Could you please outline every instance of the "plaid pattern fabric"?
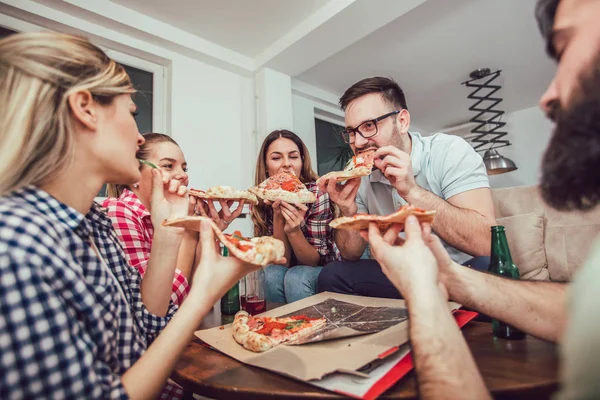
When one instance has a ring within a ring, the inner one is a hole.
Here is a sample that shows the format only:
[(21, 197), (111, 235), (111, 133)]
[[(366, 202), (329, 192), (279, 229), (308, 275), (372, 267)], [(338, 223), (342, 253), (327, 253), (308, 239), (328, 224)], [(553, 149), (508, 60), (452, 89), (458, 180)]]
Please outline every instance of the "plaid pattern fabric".
[[(316, 202), (311, 204), (305, 216), (304, 224), (300, 227), (307, 240), (317, 251), (320, 255), (320, 260), (319, 265), (323, 266), (333, 261), (340, 260), (341, 256), (339, 251), (333, 239), (333, 229), (329, 225), (334, 217), (328, 193), (319, 191), (318, 186), (315, 182), (305, 183), (307, 189), (316, 194)], [(273, 236), (273, 218), (271, 208), (268, 208), (267, 223), (269, 236)]]
[[(140, 273), (143, 279), (146, 270), (151, 248), (154, 230), (149, 212), (133, 192), (125, 189), (119, 198), (109, 198), (104, 201), (102, 205), (106, 208), (108, 217), (112, 220), (114, 228), (122, 244), (130, 265), (136, 268)], [(171, 298), (174, 304), (181, 305), (183, 301), (189, 292), (189, 285), (187, 280), (180, 270), (176, 268), (174, 273)]]
[[(138, 360), (149, 344), (166, 325), (178, 308), (171, 303), (166, 317), (158, 317), (148, 312), (141, 300), (139, 272), (129, 266), (110, 221), (95, 203), (86, 216), (60, 202), (45, 192), (34, 187), (27, 187), (0, 198), (0, 399), (42, 398), (128, 398), (119, 377)], [(100, 260), (89, 241), (94, 241), (105, 263)]]

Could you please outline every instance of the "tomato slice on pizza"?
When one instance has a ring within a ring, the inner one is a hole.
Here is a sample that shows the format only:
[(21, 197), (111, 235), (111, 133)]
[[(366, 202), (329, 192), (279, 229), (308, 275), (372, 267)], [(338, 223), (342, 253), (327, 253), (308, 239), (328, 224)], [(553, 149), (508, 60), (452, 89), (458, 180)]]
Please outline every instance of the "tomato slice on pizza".
[(232, 325), (232, 332), (234, 340), (248, 350), (255, 352), (264, 352), (282, 343), (295, 340), (310, 334), (323, 327), (327, 321), (324, 317), (318, 318), (314, 318), (302, 315), (278, 318), (270, 317), (252, 316), (245, 311), (240, 311), (235, 316)]
[(317, 200), (315, 194), (308, 190), (304, 184), (300, 181), (296, 175), (290, 172), (283, 171), (273, 176), (268, 178), (259, 185), (247, 190), (264, 200), (274, 201), (281, 200), (292, 204), (307, 203), (313, 203)]
[(215, 223), (209, 218), (201, 216), (189, 216), (181, 218), (169, 220), (165, 220), (162, 224), (163, 226), (178, 227), (194, 231), (200, 231), (200, 222), (205, 221), (210, 223), (217, 237), (229, 250), (231, 255), (251, 264), (265, 266), (272, 264), (283, 265), (286, 261), (284, 256), (285, 252), (284, 245), (282, 241), (273, 237), (268, 236), (249, 238), (244, 238), (238, 230), (232, 235), (222, 233)]
[(346, 166), (343, 171), (332, 171), (319, 178), (318, 182), (325, 180), (335, 179), (338, 183), (344, 181), (351, 179), (370, 175), (373, 169), (376, 149), (374, 148), (370, 148), (354, 156)]

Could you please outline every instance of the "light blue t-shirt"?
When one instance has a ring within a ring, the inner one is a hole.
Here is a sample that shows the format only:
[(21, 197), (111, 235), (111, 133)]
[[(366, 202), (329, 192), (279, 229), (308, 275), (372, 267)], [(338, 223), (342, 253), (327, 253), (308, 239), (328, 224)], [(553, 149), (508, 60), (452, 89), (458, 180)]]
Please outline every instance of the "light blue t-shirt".
[[(474, 189), (490, 187), (487, 172), (481, 156), (474, 150), (472, 146), (461, 137), (440, 133), (425, 137), (416, 132), (409, 132), (412, 142), (411, 158), (413, 171), (416, 183), (423, 188), (446, 200), (457, 194)], [(394, 212), (407, 203), (385, 177), (381, 171), (377, 169), (371, 175), (361, 178), (361, 183), (356, 198), (359, 213), (366, 213), (380, 215), (386, 215)], [(445, 243), (444, 244), (452, 259), (458, 263), (463, 263), (472, 257)]]

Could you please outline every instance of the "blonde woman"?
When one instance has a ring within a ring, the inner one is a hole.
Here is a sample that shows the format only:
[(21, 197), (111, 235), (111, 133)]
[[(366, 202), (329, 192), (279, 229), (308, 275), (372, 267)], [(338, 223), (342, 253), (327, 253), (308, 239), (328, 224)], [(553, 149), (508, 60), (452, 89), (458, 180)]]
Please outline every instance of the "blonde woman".
[[(160, 224), (161, 220), (152, 222), (152, 175), (150, 166), (142, 164), (140, 168), (142, 179), (131, 185), (108, 185), (109, 197), (102, 204), (112, 222), (116, 233), (121, 242), (130, 265), (138, 270), (143, 279), (150, 263), (155, 260), (155, 256), (160, 250), (160, 243), (158, 249), (152, 247), (156, 222)], [(187, 163), (183, 152), (175, 140), (167, 135), (156, 133), (143, 134), (144, 142), (136, 153), (136, 158), (151, 162), (165, 175), (185, 186), (189, 183)], [(197, 232), (185, 231), (183, 235), (178, 254), (175, 271), (172, 280), (172, 289), (171, 298), (174, 304), (181, 305), (188, 294), (193, 270), (197, 264), (200, 251)], [(220, 201), (221, 209), (217, 212), (213, 202), (201, 202), (196, 205), (196, 198), (189, 195), (189, 207), (182, 212), (192, 215), (198, 213), (211, 217), (221, 230), (225, 230), (231, 221), (239, 216), (243, 208), (243, 200), (232, 213), (227, 202)]]
[[(136, 152), (143, 142), (132, 115), (136, 111), (130, 95), (134, 90), (124, 69), (84, 38), (52, 33), (29, 33), (13, 35), (0, 41), (0, 309), (0, 393), (7, 398), (154, 398), (160, 393), (177, 359), (201, 321), (219, 298), (252, 267), (232, 257), (224, 259), (215, 250), (212, 230), (204, 223), (201, 228), (202, 254), (187, 301), (179, 309), (170, 302), (171, 281), (182, 234), (178, 229), (161, 229), (154, 232), (155, 244), (162, 247), (156, 269), (149, 270), (143, 282), (135, 269), (129, 267), (109, 219), (92, 200), (105, 182), (132, 184), (141, 179)], [(188, 208), (185, 188), (153, 170), (153, 218), (167, 218)], [(160, 279), (149, 279), (152, 272)]]
[(335, 215), (327, 193), (319, 191), (316, 184), (317, 174), (312, 170), (310, 156), (304, 142), (294, 133), (287, 130), (277, 130), (270, 133), (263, 142), (257, 160), (255, 181), (257, 185), (269, 177), (283, 171), (291, 171), (317, 196), (316, 203), (295, 205), (283, 201), (265, 202), (252, 208), (252, 215), (255, 236), (273, 236), (283, 241), (286, 248), (285, 258), (290, 262), (286, 265), (270, 265), (265, 269), (267, 300), (284, 303), (296, 301), (316, 293), (317, 278), (324, 265), (340, 258), (339, 252), (334, 242), (332, 229), (329, 224)]

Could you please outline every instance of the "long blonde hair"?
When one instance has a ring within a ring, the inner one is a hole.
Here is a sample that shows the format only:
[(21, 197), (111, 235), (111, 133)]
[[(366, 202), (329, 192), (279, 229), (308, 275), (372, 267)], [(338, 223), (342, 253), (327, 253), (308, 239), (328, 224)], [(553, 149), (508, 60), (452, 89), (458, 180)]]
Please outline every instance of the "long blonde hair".
[[(318, 176), (312, 168), (310, 155), (306, 146), (302, 140), (294, 133), (288, 130), (275, 130), (266, 137), (260, 149), (256, 165), (255, 174), (255, 185), (259, 185), (263, 181), (268, 178), (268, 170), (266, 164), (267, 151), (270, 145), (276, 140), (280, 138), (285, 138), (293, 141), (299, 149), (302, 162), (302, 167), (299, 179), (304, 183), (313, 182), (317, 180)], [(266, 236), (268, 231), (266, 216), (268, 208), (261, 202), (258, 206), (252, 206), (251, 218), (254, 224), (254, 236)]]
[(98, 103), (108, 106), (117, 95), (135, 92), (129, 77), (122, 66), (111, 59), (99, 48), (85, 38), (66, 34), (45, 32), (14, 34), (0, 41), (0, 195), (27, 185), (39, 186), (47, 182), (59, 171), (68, 167), (72, 161), (74, 153), (73, 134), (73, 119), (68, 103), (68, 97), (75, 92), (87, 90)]
[[(166, 142), (172, 143), (179, 146), (177, 142), (174, 139), (167, 135), (158, 133), (147, 133), (143, 135), (145, 141), (139, 148), (136, 154), (136, 158), (143, 160), (147, 160), (152, 147), (155, 144)], [(124, 189), (129, 189), (129, 185), (111, 184), (107, 184), (107, 195), (110, 197), (120, 197)]]

